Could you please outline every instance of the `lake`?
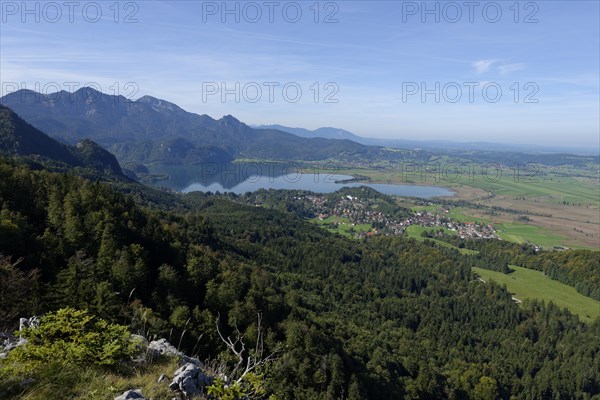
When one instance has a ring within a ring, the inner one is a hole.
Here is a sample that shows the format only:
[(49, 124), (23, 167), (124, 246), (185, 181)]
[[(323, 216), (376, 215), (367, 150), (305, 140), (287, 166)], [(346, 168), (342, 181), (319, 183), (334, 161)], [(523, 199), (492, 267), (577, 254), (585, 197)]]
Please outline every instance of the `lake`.
[(185, 193), (196, 191), (209, 192), (232, 192), (238, 194), (264, 189), (306, 190), (321, 193), (328, 193), (336, 191), (343, 187), (351, 187), (368, 186), (382, 193), (390, 195), (425, 198), (445, 196), (453, 196), (454, 192), (444, 187), (394, 184), (382, 184), (362, 182), (343, 182), (352, 179), (351, 176), (334, 173), (323, 172), (313, 169), (300, 169), (294, 164), (258, 164), (238, 163), (230, 164), (207, 163), (193, 166), (165, 165), (149, 167), (150, 173), (154, 175), (163, 175), (168, 178), (152, 182), (156, 186), (165, 187)]

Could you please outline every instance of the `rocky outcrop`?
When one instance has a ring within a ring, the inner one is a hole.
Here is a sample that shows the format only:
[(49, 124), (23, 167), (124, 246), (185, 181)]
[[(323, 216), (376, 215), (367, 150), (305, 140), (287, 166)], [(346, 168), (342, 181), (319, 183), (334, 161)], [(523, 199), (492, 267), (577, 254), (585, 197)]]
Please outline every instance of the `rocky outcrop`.
[(184, 354), (179, 351), (164, 338), (157, 340), (151, 341), (148, 345), (148, 353), (155, 358), (157, 358), (161, 356), (180, 357)]
[(141, 389), (135, 389), (133, 390), (129, 390), (125, 392), (121, 395), (117, 397), (114, 398), (114, 400), (123, 400), (136, 399), (145, 400), (144, 396), (141, 393)]
[(165, 339), (165, 338), (153, 341), (148, 344), (147, 352), (150, 357), (150, 359), (155, 360), (161, 356), (174, 357), (180, 358), (182, 363), (191, 363), (201, 367), (201, 362), (196, 358), (190, 357), (186, 355), (182, 352), (178, 350)]
[[(177, 357), (180, 361), (181, 367), (175, 371), (171, 382), (169, 388), (183, 396), (183, 398), (190, 399), (204, 394), (206, 387), (212, 385), (214, 381), (213, 377), (205, 373), (203, 364), (196, 358), (190, 357), (178, 350), (165, 339), (159, 339), (149, 343), (147, 347), (147, 352), (149, 360), (155, 360), (161, 356), (172, 357)], [(158, 378), (158, 383), (165, 382), (168, 378), (163, 374)]]
[(199, 366), (193, 363), (187, 363), (175, 372), (173, 380), (169, 386), (173, 390), (184, 394), (187, 399), (197, 395), (202, 395), (206, 386), (210, 386), (213, 382), (213, 378), (205, 374)]

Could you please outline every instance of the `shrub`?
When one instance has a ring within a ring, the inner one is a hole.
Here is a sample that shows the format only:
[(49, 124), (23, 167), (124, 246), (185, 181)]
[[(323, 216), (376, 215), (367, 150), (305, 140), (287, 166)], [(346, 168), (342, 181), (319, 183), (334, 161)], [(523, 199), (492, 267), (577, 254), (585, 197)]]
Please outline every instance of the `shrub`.
[(27, 339), (27, 343), (13, 350), (6, 359), (7, 367), (19, 371), (32, 371), (51, 363), (72, 364), (91, 366), (109, 366), (124, 365), (124, 361), (129, 361), (136, 351), (136, 344), (127, 327), (111, 323), (91, 315), (86, 311), (65, 308), (41, 317), (39, 328), (28, 328), (18, 333)]
[[(251, 373), (247, 373), (241, 381), (228, 384), (221, 378), (216, 378), (214, 383), (207, 388), (207, 393), (214, 398), (220, 400), (263, 399), (267, 399), (266, 391), (264, 385), (264, 378), (262, 375)], [(269, 396), (268, 400), (275, 400), (275, 396)]]

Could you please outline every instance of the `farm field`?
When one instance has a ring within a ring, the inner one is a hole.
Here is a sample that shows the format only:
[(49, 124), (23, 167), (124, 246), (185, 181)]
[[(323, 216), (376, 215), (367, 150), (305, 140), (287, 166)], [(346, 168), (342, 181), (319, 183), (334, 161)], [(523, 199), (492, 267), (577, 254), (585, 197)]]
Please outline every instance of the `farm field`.
[(484, 179), (475, 179), (467, 184), (488, 191), (498, 195), (517, 196), (531, 199), (534, 198), (545, 197), (545, 200), (556, 203), (563, 204), (563, 202), (594, 206), (598, 207), (598, 184), (589, 179), (583, 181), (574, 177), (556, 177), (551, 175), (537, 178), (524, 179), (520, 179), (513, 177), (503, 176), (496, 182), (491, 182)]
[(479, 214), (481, 213), (481, 210), (469, 210), (463, 207), (455, 207), (450, 209), (448, 213), (448, 217), (456, 221), (461, 222), (477, 222), (487, 224), (494, 222), (488, 217), (484, 217), (479, 215), (475, 215), (475, 211), (479, 211)]
[(495, 271), (478, 268), (472, 268), (484, 281), (493, 281), (501, 285), (506, 285), (507, 289), (519, 300), (532, 299), (542, 300), (546, 302), (552, 302), (562, 308), (567, 308), (572, 312), (578, 314), (583, 321), (590, 322), (599, 317), (600, 317), (600, 302), (578, 293), (575, 288), (552, 279), (541, 272), (534, 270), (511, 265), (510, 267), (516, 271), (510, 274), (505, 274)]
[(523, 243), (527, 241), (533, 242), (545, 249), (550, 249), (555, 246), (561, 246), (565, 245), (565, 238), (559, 235), (555, 234), (537, 226), (521, 223), (504, 223), (495, 225), (499, 236), (505, 240), (518, 243)]

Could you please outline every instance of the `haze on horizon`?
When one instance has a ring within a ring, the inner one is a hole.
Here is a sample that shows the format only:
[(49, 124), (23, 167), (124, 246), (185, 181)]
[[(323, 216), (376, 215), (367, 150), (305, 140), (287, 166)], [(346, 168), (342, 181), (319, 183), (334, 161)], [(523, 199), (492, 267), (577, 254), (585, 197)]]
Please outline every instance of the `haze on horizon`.
[(88, 2), (78, 2), (76, 9), (45, 8), (38, 2), (29, 2), (24, 10), (21, 2), (2, 2), (0, 30), (0, 76), (2, 96), (18, 87), (49, 92), (75, 89), (93, 82), (103, 93), (124, 95), (133, 99), (149, 95), (172, 102), (191, 112), (213, 116), (232, 115), (249, 124), (276, 124), (313, 129), (324, 126), (338, 127), (366, 137), (418, 140), (441, 140), (538, 144), (568, 147), (600, 148), (599, 3), (586, 1), (518, 2), (477, 2), (471, 10), (461, 2), (427, 2), (429, 9), (422, 9), (423, 2), (349, 1), (327, 2), (271, 2), (249, 2), (152, 1), (138, 2), (101, 3), (98, 10)]

